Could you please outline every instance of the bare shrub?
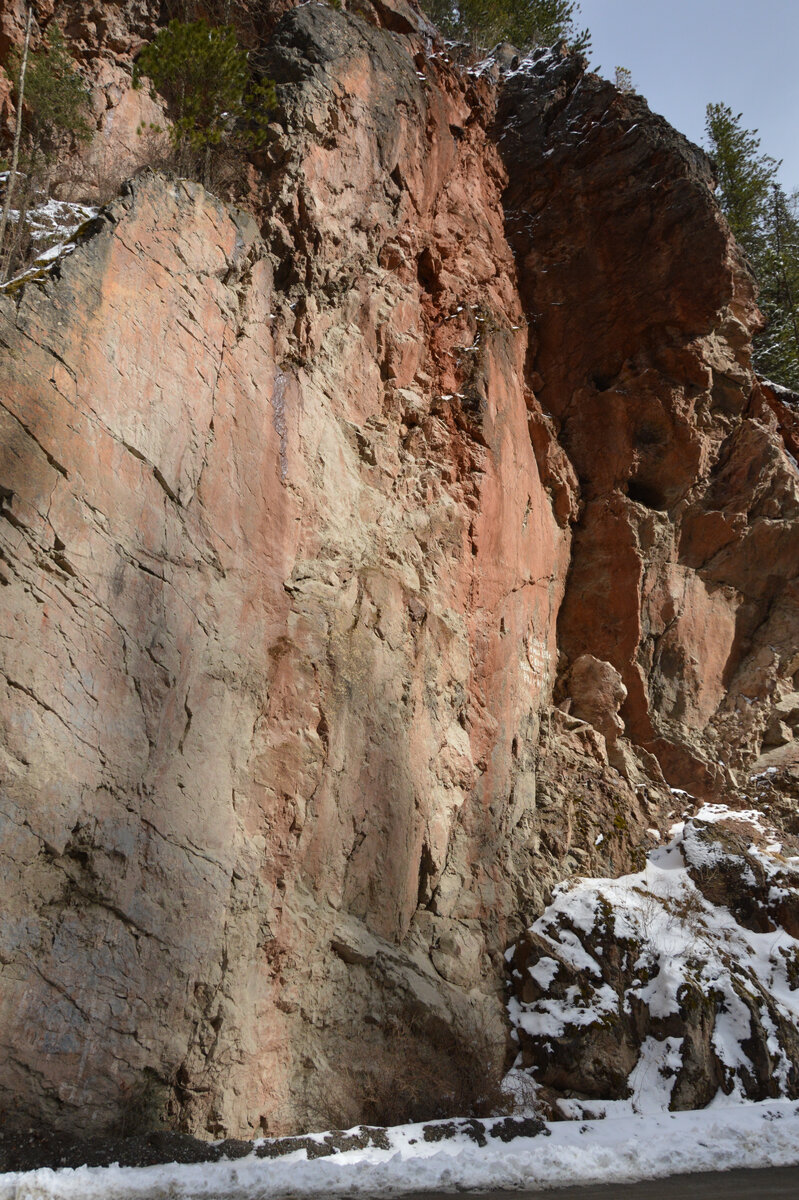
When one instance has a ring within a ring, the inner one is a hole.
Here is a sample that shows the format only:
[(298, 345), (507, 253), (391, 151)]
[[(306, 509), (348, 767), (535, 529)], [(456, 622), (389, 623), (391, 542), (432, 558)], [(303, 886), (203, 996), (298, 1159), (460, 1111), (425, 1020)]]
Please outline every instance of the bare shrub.
[(242, 43), (248, 47), (257, 46), (270, 34), (281, 12), (293, 7), (291, 0), (276, 4), (274, 0), (164, 0), (164, 11), (168, 18), (187, 22), (205, 19), (212, 25), (234, 25)]
[(175, 172), (175, 156), (167, 131), (156, 124), (141, 124), (138, 129), (135, 143), (127, 153), (120, 150), (112, 141), (96, 142), (89, 156), (70, 159), (61, 166), (57, 194), (68, 200), (87, 200), (102, 206), (118, 196), (126, 180), (145, 168), (168, 174)]

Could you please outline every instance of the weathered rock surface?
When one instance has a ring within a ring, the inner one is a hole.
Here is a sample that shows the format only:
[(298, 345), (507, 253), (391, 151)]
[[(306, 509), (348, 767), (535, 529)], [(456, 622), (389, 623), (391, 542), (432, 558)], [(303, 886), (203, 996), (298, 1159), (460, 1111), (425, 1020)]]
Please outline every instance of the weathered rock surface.
[(592, 726), (605, 737), (606, 743), (613, 745), (624, 731), (624, 723), (619, 716), (619, 710), (627, 696), (627, 690), (617, 670), (608, 662), (602, 662), (587, 653), (577, 658), (567, 673), (565, 684), (568, 694), (569, 711)]
[[(166, 1101), (189, 1128), (249, 1132), (313, 1120), (344, 1061), (357, 1072), (372, 1064), (388, 1020), (423, 1023), (422, 1043), (456, 1023), (466, 1039), (498, 1022), (501, 952), (518, 905), (514, 872), (484, 845), (525, 859), (534, 798), (528, 769), (538, 711), (550, 688), (567, 539), (538, 480), (519, 389), (525, 348), (499, 201), (500, 169), (455, 77), (429, 100), (410, 53), (386, 34), (316, 7), (291, 16), (270, 53), (281, 85), (284, 156), (270, 181), (269, 255), (252, 223), (236, 221), (196, 186), (141, 179), (50, 284), (6, 298), (3, 486), (9, 586), (4, 591), (6, 806), (11, 837), (3, 1033), (13, 1057), (4, 1089), (51, 1120), (112, 1122), (127, 1103), (157, 1112)], [(480, 353), (466, 354), (485, 318), (497, 322)]]
[(784, 449), (786, 423), (749, 371), (748, 332), (758, 321), (751, 284), (712, 199), (705, 158), (645, 108), (554, 52), (497, 83), (448, 65), (410, 8), (385, 0), (369, 20), (309, 4), (284, 16), (263, 56), (279, 94), (256, 219), (232, 212), (195, 184), (140, 175), (43, 283), (11, 288), (1, 299), (0, 425), (0, 846), (6, 883), (0, 942), (0, 1104), (65, 1130), (133, 1132), (164, 1120), (198, 1134), (245, 1136), (359, 1118), (385, 1067), (385, 1039), (399, 1029), (429, 1070), (453, 1053), (503, 1045), (503, 951), (567, 875), (630, 871), (675, 805), (665, 780), (714, 797), (755, 757), (796, 687), (798, 476)]

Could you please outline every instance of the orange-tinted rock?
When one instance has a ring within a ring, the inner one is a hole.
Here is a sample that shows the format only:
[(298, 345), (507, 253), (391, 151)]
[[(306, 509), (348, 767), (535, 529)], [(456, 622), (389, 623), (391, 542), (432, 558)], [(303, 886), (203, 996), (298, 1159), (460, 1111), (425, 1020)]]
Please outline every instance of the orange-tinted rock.
[(786, 388), (765, 382), (761, 382), (761, 391), (765, 402), (774, 414), (778, 422), (777, 428), (783, 440), (785, 447), (795, 460), (799, 457), (799, 395)]
[(4, 600), (4, 742), (12, 776), (7, 947), (11, 968), (0, 1033), (20, 1048), (1, 1083), (23, 1112), (107, 1128), (133, 1104), (205, 1133), (285, 1128), (317, 1120), (332, 1080), (346, 1063), (354, 1091), (370, 1072), (391, 1021), (415, 1022), (421, 1055), (441, 1024), (503, 1036), (496, 983), (518, 900), (536, 794), (527, 787), (540, 709), (550, 697), (568, 538), (538, 477), (522, 377), (525, 344), (500, 202), (501, 167), (485, 132), (490, 96), (433, 62), (427, 87), (403, 42), (319, 6), (292, 13), (271, 50), (286, 152), (269, 179), (264, 237), (195, 185), (142, 178), (110, 211), (96, 235), (60, 264), (58, 277), (2, 300), (10, 350), (4, 360)]
[(576, 660), (569, 671), (567, 684), (571, 705), (570, 711), (577, 717), (586, 721), (603, 734), (607, 743), (613, 744), (624, 731), (624, 724), (617, 713), (627, 696), (627, 691), (618, 672), (610, 663), (599, 660), (586, 653)]

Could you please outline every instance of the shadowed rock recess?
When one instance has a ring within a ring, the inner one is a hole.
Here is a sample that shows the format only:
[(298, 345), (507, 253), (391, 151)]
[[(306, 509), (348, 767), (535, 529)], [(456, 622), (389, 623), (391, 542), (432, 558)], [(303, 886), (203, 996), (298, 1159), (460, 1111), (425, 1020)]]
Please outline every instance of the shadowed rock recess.
[(131, 1134), (164, 1125), (202, 1136), (250, 1137), (361, 1119), (386, 1067), (385, 1042), (400, 1034), (408, 1059), (435, 1078), (443, 1058), (505, 1052), (504, 951), (548, 904), (553, 884), (576, 874), (612, 876), (637, 869), (676, 805), (670, 786), (731, 805), (754, 763), (775, 762), (774, 789), (796, 772), (799, 714), (799, 487), (796, 397), (755, 382), (749, 340), (759, 321), (751, 278), (714, 201), (708, 160), (634, 95), (621, 94), (558, 47), (511, 72), (456, 69), (430, 41), (424, 21), (398, 0), (356, 16), (311, 4), (283, 16), (263, 56), (279, 92), (258, 218), (234, 212), (197, 184), (140, 173), (47, 275), (0, 295), (0, 1109), (70, 1134)]

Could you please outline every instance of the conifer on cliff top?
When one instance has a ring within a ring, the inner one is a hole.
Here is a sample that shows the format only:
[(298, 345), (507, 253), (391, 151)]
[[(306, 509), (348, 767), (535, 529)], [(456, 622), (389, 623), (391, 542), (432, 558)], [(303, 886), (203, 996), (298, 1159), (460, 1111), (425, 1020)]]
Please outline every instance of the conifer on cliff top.
[(720, 204), (735, 237), (747, 255), (760, 287), (758, 302), (767, 320), (767, 328), (754, 339), (754, 363), (759, 373), (784, 386), (799, 391), (799, 194), (787, 195), (777, 179), (780, 162), (761, 152), (756, 130), (744, 129), (741, 114), (734, 114), (730, 106), (719, 104), (708, 104), (706, 112), (706, 135), (717, 175)]
[(426, 12), (446, 37), (470, 42), (477, 47), (487, 48), (506, 39), (524, 51), (535, 45), (550, 45), (565, 39), (577, 52), (586, 53), (590, 50), (590, 31), (578, 27), (580, 5), (574, 0), (427, 0), (424, 6)]
[(250, 70), (247, 54), (240, 46), (234, 26), (211, 26), (204, 18), (193, 22), (173, 20), (140, 53), (134, 66), (133, 87), (141, 87), (143, 78), (149, 79), (152, 96), (159, 92), (168, 103), (173, 120), (170, 136), (182, 170), (193, 174), (199, 164), (204, 182), (208, 183), (214, 154), (223, 144), (242, 153), (257, 149), (264, 143), (270, 110), (276, 100), (272, 81), (254, 79)]

